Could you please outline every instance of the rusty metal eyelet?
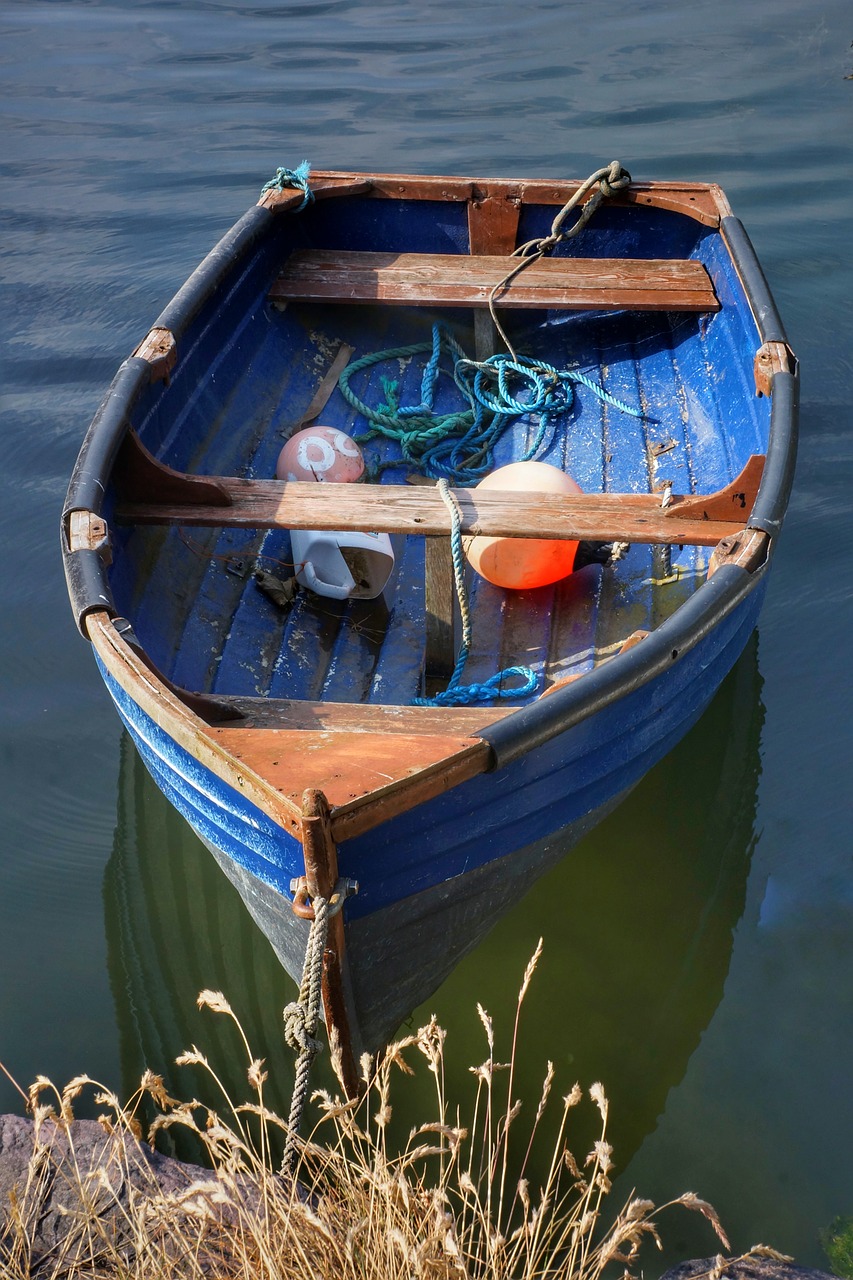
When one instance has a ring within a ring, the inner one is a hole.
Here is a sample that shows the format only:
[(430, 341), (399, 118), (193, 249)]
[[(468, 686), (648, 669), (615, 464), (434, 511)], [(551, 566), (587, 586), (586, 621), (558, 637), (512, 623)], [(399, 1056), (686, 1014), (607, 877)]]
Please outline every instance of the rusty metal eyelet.
[[(292, 906), (293, 913), (299, 918), (311, 921), (315, 919), (314, 909), (308, 890), (306, 877), (302, 876), (292, 880), (290, 885), (291, 891), (294, 895)], [(347, 878), (342, 878), (337, 881), (333, 892), (329, 899), (328, 917), (330, 918), (340, 912), (347, 897), (358, 893), (359, 885), (357, 881)]]

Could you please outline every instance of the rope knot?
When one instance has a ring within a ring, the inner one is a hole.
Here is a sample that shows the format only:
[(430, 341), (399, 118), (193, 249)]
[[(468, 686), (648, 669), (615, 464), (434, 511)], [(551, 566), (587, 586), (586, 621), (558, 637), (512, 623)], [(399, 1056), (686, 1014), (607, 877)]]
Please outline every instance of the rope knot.
[(534, 252), (537, 256), (541, 255), (544, 256), (548, 254), (565, 238), (562, 232), (552, 233), (538, 241), (536, 250), (530, 250), (530, 253), (526, 253), (522, 256), (526, 257), (531, 256)]
[(304, 197), (298, 211), (303, 209), (314, 200), (314, 196), (308, 185), (308, 179), (310, 172), (310, 162), (304, 159), (294, 170), (279, 166), (274, 177), (264, 185), (261, 191), (261, 196), (268, 191), (282, 191), (288, 188), (293, 188), (302, 191)]
[(295, 1168), (297, 1150), (296, 1146), (307, 1096), (311, 1062), (323, 1046), (314, 1036), (320, 1015), (324, 956), (329, 917), (329, 901), (319, 895), (313, 898), (314, 917), (310, 926), (298, 1000), (287, 1005), (283, 1012), (284, 1034), (289, 1047), (297, 1053), (294, 1087), (288, 1124), (288, 1131), (282, 1164), (282, 1172), (292, 1175)]
[(599, 188), (603, 196), (610, 198), (624, 190), (631, 184), (631, 174), (617, 161), (612, 161), (608, 167), (606, 175), (600, 179)]
[(298, 1053), (309, 1053), (312, 1057), (322, 1050), (322, 1042), (313, 1037), (310, 1033), (314, 1028), (309, 1026), (309, 1010), (303, 1005), (295, 1001), (287, 1005), (283, 1011), (284, 1034), (286, 1042), (289, 1048)]

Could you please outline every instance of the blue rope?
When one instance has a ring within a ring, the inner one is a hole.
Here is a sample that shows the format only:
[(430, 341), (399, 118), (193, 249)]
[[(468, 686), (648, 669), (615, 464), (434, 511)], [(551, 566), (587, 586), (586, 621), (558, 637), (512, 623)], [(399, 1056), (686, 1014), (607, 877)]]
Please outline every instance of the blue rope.
[[(514, 666), (502, 670), (482, 683), (461, 684), (461, 677), (470, 652), (472, 633), (462, 545), (460, 509), (445, 477), (438, 481), (438, 490), (449, 511), (451, 520), (451, 549), (454, 577), (462, 622), (463, 635), (454, 670), (446, 690), (430, 698), (415, 698), (412, 705), (425, 706), (441, 706), (470, 705), (482, 702), (520, 698), (535, 692), (539, 686), (539, 677), (530, 667)], [(524, 683), (515, 687), (505, 687), (505, 680), (519, 676)]]
[[(412, 705), (427, 706), (448, 706), (471, 705), (483, 702), (520, 698), (535, 692), (539, 686), (539, 677), (530, 668), (522, 666), (514, 666), (504, 669), (484, 682), (465, 685), (450, 686), (443, 692), (435, 695), (432, 699), (418, 698), (414, 699)], [(525, 680), (522, 686), (511, 688), (506, 687), (504, 683), (507, 678), (518, 676)]]
[[(536, 412), (552, 413), (569, 410), (574, 398), (573, 383), (579, 383), (585, 386), (601, 400), (634, 417), (643, 417), (642, 413), (617, 398), (578, 370), (570, 369), (559, 371), (553, 366), (544, 361), (498, 354), (482, 362), (459, 360), (456, 366), (457, 383), (470, 387), (471, 393), (480, 403), (496, 412), (519, 414)], [(533, 399), (520, 400), (510, 392), (510, 383), (513, 378), (533, 388)], [(488, 379), (497, 380), (497, 396), (485, 386)]]
[[(371, 430), (355, 438), (362, 444), (380, 434), (399, 443), (401, 459), (382, 462), (379, 470), (403, 466), (416, 469), (433, 478), (448, 478), (458, 485), (474, 485), (494, 468), (494, 447), (510, 420), (525, 414), (539, 415), (539, 424), (535, 438), (521, 460), (526, 462), (549, 449), (559, 416), (572, 408), (575, 384), (579, 382), (604, 401), (632, 416), (642, 417), (642, 412), (617, 399), (578, 370), (559, 370), (544, 361), (502, 354), (480, 362), (470, 360), (452, 334), (439, 324), (433, 326), (431, 341), (369, 354), (347, 365), (339, 380), (340, 391), (354, 410), (371, 424)], [(398, 381), (382, 378), (385, 402), (377, 408), (369, 406), (351, 389), (352, 376), (374, 365), (428, 353), (420, 387), (420, 404), (400, 406)], [(467, 407), (444, 413), (435, 413), (434, 407), (439, 375), (451, 376)]]
[(260, 195), (262, 195), (269, 191), (282, 191), (287, 188), (302, 190), (304, 198), (296, 211), (299, 212), (315, 199), (309, 187), (308, 182), (310, 171), (310, 162), (304, 159), (294, 170), (282, 167), (277, 169), (275, 176), (262, 187)]

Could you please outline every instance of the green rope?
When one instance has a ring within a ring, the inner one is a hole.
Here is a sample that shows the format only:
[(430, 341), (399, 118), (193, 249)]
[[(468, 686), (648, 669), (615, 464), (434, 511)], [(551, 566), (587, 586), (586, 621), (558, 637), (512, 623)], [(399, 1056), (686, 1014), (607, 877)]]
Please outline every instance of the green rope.
[[(380, 463), (379, 470), (406, 465), (436, 479), (444, 477), (459, 485), (473, 485), (494, 468), (494, 447), (511, 420), (527, 414), (539, 416), (537, 435), (520, 461), (528, 461), (549, 449), (559, 416), (569, 411), (574, 401), (574, 384), (583, 384), (599, 398), (633, 417), (643, 414), (609, 393), (577, 369), (558, 370), (544, 361), (498, 354), (480, 362), (470, 360), (452, 334), (440, 324), (433, 325), (432, 341), (367, 354), (348, 365), (339, 378), (339, 389), (352, 408), (370, 424), (370, 431), (355, 437), (360, 444), (381, 435), (398, 443), (401, 457)], [(382, 378), (385, 401), (377, 407), (368, 405), (351, 387), (353, 376), (376, 365), (430, 353), (422, 375), (419, 405), (402, 407), (399, 402), (398, 381)], [(438, 379), (443, 374), (452, 379), (467, 407), (441, 413), (434, 410)]]

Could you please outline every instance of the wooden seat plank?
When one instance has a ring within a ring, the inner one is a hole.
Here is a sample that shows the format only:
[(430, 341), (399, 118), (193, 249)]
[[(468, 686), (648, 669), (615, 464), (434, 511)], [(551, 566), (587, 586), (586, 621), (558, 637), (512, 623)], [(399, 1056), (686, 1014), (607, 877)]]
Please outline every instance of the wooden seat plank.
[[(487, 307), (491, 292), (519, 263), (519, 259), (498, 255), (455, 255), (298, 250), (291, 255), (269, 293), (273, 301), (299, 301), (466, 307)], [(540, 259), (526, 267), (496, 298), (500, 308), (606, 309), (716, 311), (720, 305), (705, 267), (694, 260), (590, 259), (560, 257)]]
[[(462, 533), (472, 535), (699, 545), (712, 546), (745, 524), (752, 504), (741, 502), (741, 493), (677, 498), (664, 510), (657, 494), (583, 494), (554, 500), (553, 495), (454, 489), (462, 515)], [(199, 503), (122, 503), (117, 508), (117, 519), (123, 524), (174, 524), (182, 526), (226, 526), (326, 530), (363, 530), (424, 535), (448, 535), (450, 528), (449, 514), (437, 490), (386, 485), (361, 486), (249, 480), (217, 477), (215, 482), (228, 494), (230, 504), (212, 506)]]
[[(115, 511), (119, 524), (130, 524), (328, 530), (363, 530), (445, 537), (450, 531), (450, 516), (437, 488), (428, 486), (334, 484), (191, 475), (171, 469), (155, 459), (132, 432), (126, 438), (116, 466), (120, 498)], [(529, 493), (520, 494), (478, 488), (453, 490), (462, 516), (462, 534), (713, 546), (747, 524), (763, 474), (764, 455), (752, 455), (734, 481), (718, 492), (706, 495), (672, 495), (664, 508), (660, 494), (589, 493), (561, 496), (557, 503), (553, 495)]]

